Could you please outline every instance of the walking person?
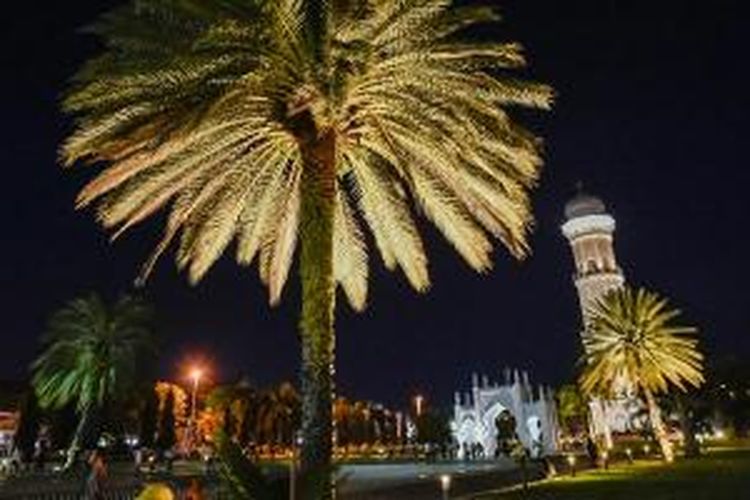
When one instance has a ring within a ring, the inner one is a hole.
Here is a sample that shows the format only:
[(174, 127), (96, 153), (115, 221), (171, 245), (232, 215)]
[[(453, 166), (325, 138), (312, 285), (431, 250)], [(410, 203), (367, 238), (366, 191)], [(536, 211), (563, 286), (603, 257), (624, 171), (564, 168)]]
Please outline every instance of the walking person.
[(104, 455), (100, 450), (94, 450), (91, 454), (88, 461), (89, 467), (89, 473), (86, 482), (85, 500), (105, 500), (105, 484), (107, 476), (107, 467)]
[(185, 495), (185, 500), (204, 500), (205, 498), (203, 492), (202, 487), (197, 478), (191, 479), (189, 487)]

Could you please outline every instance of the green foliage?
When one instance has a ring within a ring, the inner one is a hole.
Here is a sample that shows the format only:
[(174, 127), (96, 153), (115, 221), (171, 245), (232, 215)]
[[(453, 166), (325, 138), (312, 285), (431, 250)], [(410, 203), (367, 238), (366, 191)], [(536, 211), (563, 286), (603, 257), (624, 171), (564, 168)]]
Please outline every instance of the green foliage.
[(567, 477), (563, 474), (551, 481), (540, 481), (531, 485), (529, 493), (510, 488), (504, 492), (482, 495), (478, 500), (517, 500), (540, 499), (569, 500), (626, 500), (630, 499), (651, 500), (677, 499), (684, 500), (736, 500), (744, 498), (750, 471), (750, 451), (745, 444), (724, 449), (713, 450), (700, 460), (679, 460), (668, 466), (650, 461), (636, 461), (634, 465), (623, 462), (610, 465), (609, 469), (597, 469), (581, 471), (574, 477)]
[(32, 364), (32, 384), (42, 408), (58, 410), (69, 405), (75, 405), (79, 420), (69, 447), (66, 467), (72, 466), (80, 447), (95, 444), (100, 428), (100, 417), (107, 414), (105, 407), (125, 400), (134, 386), (139, 376), (139, 366), (153, 350), (150, 326), (152, 314), (150, 309), (140, 300), (125, 296), (111, 306), (106, 305), (98, 295), (93, 294), (85, 298), (75, 299), (52, 316), (46, 334), (43, 338), (43, 352)]
[(586, 431), (586, 423), (588, 416), (588, 405), (586, 399), (577, 384), (568, 384), (563, 386), (556, 392), (556, 396), (558, 407), (558, 413), (563, 425), (570, 434), (577, 434)]
[(150, 353), (153, 346), (150, 329), (151, 311), (142, 301), (126, 296), (109, 308), (100, 297), (94, 294), (88, 297), (74, 300), (53, 315), (43, 340), (43, 352), (32, 364), (32, 382), (41, 406), (45, 408), (61, 408), (69, 403), (75, 403), (79, 412), (89, 408), (101, 407), (106, 403), (129, 393), (138, 377), (138, 367), (143, 355)]

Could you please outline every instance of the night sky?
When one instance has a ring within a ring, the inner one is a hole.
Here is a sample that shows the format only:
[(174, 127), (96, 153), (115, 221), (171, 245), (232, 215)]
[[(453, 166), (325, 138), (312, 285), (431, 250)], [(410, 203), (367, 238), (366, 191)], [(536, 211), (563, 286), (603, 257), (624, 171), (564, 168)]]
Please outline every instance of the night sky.
[[(687, 0), (498, 0), (505, 18), (497, 37), (523, 42), (532, 65), (527, 76), (553, 84), (560, 94), (553, 113), (533, 115), (530, 123), (546, 140), (547, 166), (534, 198), (537, 227), (532, 243), (534, 255), (520, 264), (498, 250), (495, 271), (485, 276), (474, 275), (433, 229), (424, 225), (434, 286), (426, 296), (412, 292), (402, 275), (388, 273), (374, 256), (369, 309), (362, 315), (353, 314), (343, 299), (339, 301), (337, 372), (340, 390), (348, 396), (403, 405), (414, 391), (423, 391), (433, 403), (448, 406), (453, 390), (468, 387), (472, 370), (499, 377), (504, 365), (529, 369), (533, 380), (556, 385), (572, 377), (578, 346), (578, 305), (571, 279), (572, 263), (567, 243), (559, 232), (564, 204), (574, 193), (576, 180), (603, 198), (617, 220), (616, 251), (629, 281), (666, 293), (703, 332), (704, 346), (713, 357), (750, 354), (748, 207), (747, 129), (750, 33), (738, 1), (695, 2)], [(141, 262), (156, 241), (158, 222), (144, 225), (111, 246), (89, 212), (74, 213), (73, 196), (94, 171), (83, 167), (64, 173), (56, 164), (56, 148), (71, 124), (57, 111), (57, 97), (78, 65), (97, 50), (95, 41), (77, 32), (116, 0), (66, 2), (16, 2), (6, 7), (0, 43), (0, 163), (3, 173), (0, 285), (3, 291), (1, 379), (22, 379), (38, 348), (38, 339), (50, 312), (77, 295), (96, 289), (109, 297), (128, 291)], [(215, 379), (230, 379), (244, 373), (260, 384), (297, 377), (296, 317), (299, 306), (298, 281), (290, 281), (281, 307), (271, 310), (255, 269), (237, 268), (230, 254), (221, 260), (198, 288), (191, 288), (169, 258), (163, 259), (145, 293), (159, 311), (158, 334), (163, 341), (160, 376), (180, 377), (180, 361), (199, 354), (211, 360)]]

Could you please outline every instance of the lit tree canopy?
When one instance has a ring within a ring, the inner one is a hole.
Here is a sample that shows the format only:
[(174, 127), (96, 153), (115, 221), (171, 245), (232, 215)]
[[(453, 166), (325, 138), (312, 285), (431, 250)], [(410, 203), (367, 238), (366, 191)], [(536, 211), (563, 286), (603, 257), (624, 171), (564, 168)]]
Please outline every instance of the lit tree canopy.
[(368, 266), (363, 224), (368, 228), (388, 269), (401, 268), (414, 289), (423, 290), (429, 286), (427, 260), (414, 218), (416, 212), (432, 221), (472, 268), (483, 272), (491, 267), (492, 238), (499, 240), (517, 257), (527, 254), (527, 234), (532, 220), (527, 192), (536, 182), (540, 168), (539, 140), (509, 118), (508, 107), (548, 108), (553, 94), (549, 87), (511, 78), (510, 73), (526, 64), (519, 44), (460, 37), (467, 27), (499, 20), (489, 7), (451, 7), (451, 0), (332, 0), (324, 3), (299, 0), (141, 0), (107, 15), (91, 29), (106, 43), (106, 50), (80, 70), (64, 100), (64, 109), (76, 116), (75, 129), (61, 149), (62, 160), (69, 166), (80, 160), (105, 167), (78, 195), (79, 208), (97, 203), (99, 221), (117, 236), (162, 209), (169, 210), (164, 235), (144, 267), (143, 278), (174, 239), (178, 239), (176, 260), (196, 283), (232, 242), (236, 242), (236, 260), (246, 266), (256, 260), (275, 304), (280, 298), (296, 248), (300, 219), (303, 145), (327, 131), (335, 140), (334, 276), (356, 310), (366, 305)]
[(105, 43), (105, 51), (79, 71), (62, 107), (75, 116), (75, 128), (60, 150), (63, 162), (69, 166), (79, 161), (103, 166), (103, 170), (79, 193), (78, 207), (97, 204), (99, 220), (116, 237), (159, 211), (167, 212), (164, 234), (140, 275), (144, 280), (161, 254), (177, 239), (176, 261), (195, 284), (232, 243), (240, 265), (257, 264), (273, 304), (279, 302), (295, 253), (299, 253), (302, 299), (300, 326), (302, 354), (302, 470), (309, 479), (303, 498), (329, 498), (331, 482), (335, 293), (339, 285), (355, 310), (364, 308), (367, 300), (368, 262), (366, 227), (388, 269), (400, 268), (414, 288), (421, 291), (429, 286), (427, 259), (414, 217), (417, 212), (432, 221), (474, 270), (489, 270), (494, 239), (519, 258), (527, 253), (527, 234), (532, 220), (528, 192), (536, 184), (541, 164), (538, 138), (509, 118), (510, 107), (548, 108), (552, 98), (551, 88), (512, 77), (525, 63), (519, 44), (463, 36), (467, 28), (499, 20), (488, 7), (452, 7), (452, 0), (141, 0), (107, 14), (92, 29)]
[(611, 291), (596, 303), (591, 312), (588, 326), (584, 334), (585, 364), (581, 380), (582, 388), (588, 393), (610, 394), (617, 380), (628, 380), (644, 392), (655, 393), (666, 392), (671, 385), (685, 391), (689, 385), (697, 387), (703, 383), (703, 356), (697, 347), (696, 328), (674, 325), (672, 320), (680, 315), (680, 311), (670, 307), (667, 300), (654, 293), (641, 289), (636, 291), (625, 288)]

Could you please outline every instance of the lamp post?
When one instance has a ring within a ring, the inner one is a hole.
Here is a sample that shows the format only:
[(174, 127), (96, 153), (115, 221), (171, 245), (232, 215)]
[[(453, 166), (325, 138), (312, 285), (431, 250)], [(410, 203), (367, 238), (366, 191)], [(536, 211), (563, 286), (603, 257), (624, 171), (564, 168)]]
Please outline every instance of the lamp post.
[(422, 414), (424, 398), (425, 397), (419, 394), (414, 397), (416, 415), (419, 418)]
[(297, 466), (299, 451), (303, 444), (303, 438), (301, 432), (297, 431), (295, 434), (292, 446), (292, 450), (290, 463), (289, 480), (289, 500), (296, 500), (297, 494), (296, 490), (297, 486)]
[(190, 377), (192, 381), (191, 410), (190, 423), (189, 427), (190, 431), (189, 447), (189, 451), (192, 451), (196, 440), (197, 440), (197, 394), (200, 382), (204, 372), (199, 368), (193, 368), (190, 373)]

